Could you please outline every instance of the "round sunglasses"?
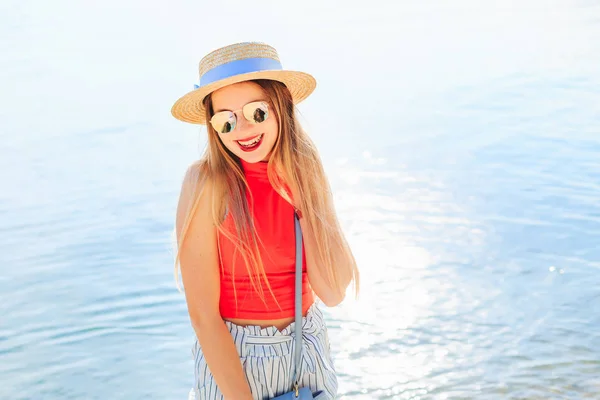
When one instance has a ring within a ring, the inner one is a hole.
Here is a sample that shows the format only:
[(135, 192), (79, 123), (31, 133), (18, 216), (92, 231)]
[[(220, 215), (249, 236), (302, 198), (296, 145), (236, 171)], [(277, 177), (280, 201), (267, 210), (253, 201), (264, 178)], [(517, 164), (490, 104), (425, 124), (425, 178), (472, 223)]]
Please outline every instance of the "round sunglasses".
[(255, 101), (244, 105), (241, 109), (232, 111), (221, 111), (213, 115), (210, 121), (213, 128), (219, 133), (223, 134), (232, 132), (235, 128), (237, 124), (237, 112), (241, 110), (245, 119), (251, 123), (258, 124), (266, 121), (269, 115), (269, 111), (268, 104), (263, 101)]

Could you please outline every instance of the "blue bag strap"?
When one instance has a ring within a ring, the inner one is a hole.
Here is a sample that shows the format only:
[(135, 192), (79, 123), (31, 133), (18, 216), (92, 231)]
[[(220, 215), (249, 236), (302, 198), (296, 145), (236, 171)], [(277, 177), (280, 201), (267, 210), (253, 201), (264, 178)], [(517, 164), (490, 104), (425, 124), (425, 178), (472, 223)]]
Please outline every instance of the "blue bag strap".
[(293, 378), (294, 388), (297, 390), (299, 386), (298, 375), (301, 366), (302, 344), (302, 263), (303, 259), (302, 244), (302, 233), (299, 221), (298, 214), (294, 211), (295, 225), (296, 257), (295, 286), (295, 359), (294, 380)]

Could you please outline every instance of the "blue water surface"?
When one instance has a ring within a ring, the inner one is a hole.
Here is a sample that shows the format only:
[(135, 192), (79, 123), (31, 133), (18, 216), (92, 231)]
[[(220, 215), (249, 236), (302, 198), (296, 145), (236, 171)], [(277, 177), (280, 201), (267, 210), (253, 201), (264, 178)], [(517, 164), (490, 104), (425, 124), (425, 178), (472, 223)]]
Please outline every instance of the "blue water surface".
[(173, 224), (180, 184), (187, 165), (198, 158), (205, 143), (203, 129), (175, 121), (168, 112), (177, 97), (192, 89), (200, 56), (216, 47), (240, 40), (265, 40), (279, 49), (285, 67), (312, 72), (320, 82), (314, 94), (299, 106), (303, 123), (319, 147), (333, 190), (339, 216), (362, 273), (362, 294), (326, 311), (342, 399), (600, 399), (600, 92), (600, 8), (594, 1), (456, 2), (345, 2), (341, 4), (307, 1), (301, 5), (265, 3), (258, 19), (254, 5), (239, 1), (210, 4), (179, 1), (161, 4), (138, 2), (7, 1), (0, 6), (0, 273), (0, 399), (185, 399), (193, 382), (192, 337), (184, 296), (176, 290), (173, 275)]

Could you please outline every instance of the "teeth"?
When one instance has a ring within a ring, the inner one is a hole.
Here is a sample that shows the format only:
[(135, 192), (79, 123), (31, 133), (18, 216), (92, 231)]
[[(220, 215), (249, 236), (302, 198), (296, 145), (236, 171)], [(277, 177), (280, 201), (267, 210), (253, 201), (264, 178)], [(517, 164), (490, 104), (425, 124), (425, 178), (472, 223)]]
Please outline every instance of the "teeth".
[(259, 142), (263, 135), (262, 133), (261, 135), (260, 135), (254, 139), (250, 141), (245, 142), (239, 141), (237, 142), (240, 144), (247, 147), (251, 146)]

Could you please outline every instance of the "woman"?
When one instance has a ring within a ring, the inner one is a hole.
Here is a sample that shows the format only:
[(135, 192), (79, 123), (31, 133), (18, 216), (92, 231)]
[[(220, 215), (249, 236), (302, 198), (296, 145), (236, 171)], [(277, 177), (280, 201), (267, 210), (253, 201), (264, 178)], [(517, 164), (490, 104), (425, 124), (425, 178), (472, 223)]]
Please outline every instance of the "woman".
[(295, 268), (294, 215), (298, 215), (304, 240), (302, 274), (302, 327), (303, 331), (302, 364), (299, 373), (300, 385), (325, 392), (328, 398), (336, 398), (337, 382), (326, 327), (318, 301), (330, 307), (336, 306), (344, 299), (347, 288), (352, 281), (358, 294), (359, 272), (336, 216), (328, 182), (315, 146), (299, 125), (295, 112), (295, 105), (306, 98), (316, 87), (315, 78), (305, 73), (283, 70), (275, 49), (262, 43), (238, 43), (211, 52), (199, 62), (200, 81), (195, 90), (180, 98), (171, 109), (173, 116), (183, 121), (207, 126), (208, 145), (202, 158), (188, 168), (181, 189), (176, 219), (178, 249), (175, 265), (176, 280), (180, 269), (191, 323), (197, 337), (193, 352), (195, 363), (195, 384), (193, 390), (196, 399), (222, 399), (231, 400), (270, 399), (291, 390), (293, 362), (290, 343), (294, 333), (294, 286)]

